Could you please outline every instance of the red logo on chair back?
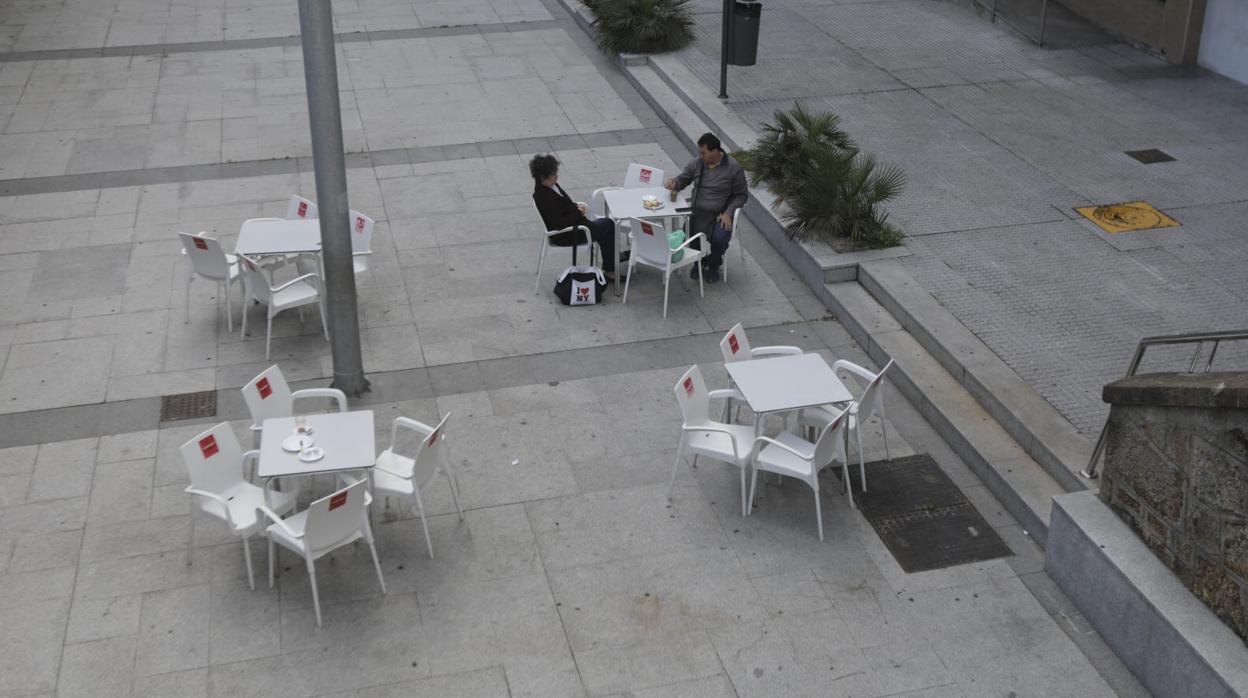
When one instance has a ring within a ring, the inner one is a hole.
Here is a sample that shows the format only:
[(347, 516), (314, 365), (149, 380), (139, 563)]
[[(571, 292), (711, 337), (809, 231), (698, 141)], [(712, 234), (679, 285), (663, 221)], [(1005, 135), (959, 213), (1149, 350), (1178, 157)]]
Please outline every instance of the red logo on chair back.
[(208, 247), (206, 241), (200, 238), (194, 238), (194, 245), (197, 249), (202, 250), (208, 250)]
[(641, 225), (642, 229), (645, 234), (653, 236), (653, 228), (651, 224), (643, 222)]
[(304, 201), (300, 201), (298, 205), (296, 215), (300, 218), (305, 218), (307, 214), (308, 210), (308, 202)]
[(272, 394), (272, 389), (269, 380), (266, 378), (261, 378), (256, 384), (257, 391), (262, 399), (265, 399)]
[(734, 334), (729, 336), (728, 343), (731, 350), (732, 354), (738, 353), (739, 349), (739, 343), (737, 339)]
[(198, 444), (201, 450), (202, 456), (206, 459), (215, 455), (220, 451), (213, 435), (209, 435), (199, 441)]
[(425, 445), (428, 447), (432, 447), (437, 442), (439, 435), (439, 431), (435, 429), (425, 441)]
[(652, 170), (648, 168), (641, 168), (639, 176), (639, 180), (642, 184), (646, 184), (650, 183), (652, 176)]
[(683, 386), (688, 396), (692, 396), (694, 391), (694, 385), (691, 377), (687, 377), (683, 382)]
[(362, 217), (357, 217), (355, 223), (355, 230), (358, 234), (364, 232), (365, 224), (365, 219)]
[(328, 506), (328, 510), (332, 511), (342, 506), (347, 502), (348, 492), (344, 491), (331, 496)]

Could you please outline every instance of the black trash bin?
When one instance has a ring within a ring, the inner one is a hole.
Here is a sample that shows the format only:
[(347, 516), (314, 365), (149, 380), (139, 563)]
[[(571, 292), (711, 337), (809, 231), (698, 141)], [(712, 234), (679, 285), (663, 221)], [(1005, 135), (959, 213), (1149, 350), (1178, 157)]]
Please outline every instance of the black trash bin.
[(759, 0), (734, 0), (733, 9), (731, 40), (728, 64), (738, 66), (753, 66), (756, 62), (762, 4)]

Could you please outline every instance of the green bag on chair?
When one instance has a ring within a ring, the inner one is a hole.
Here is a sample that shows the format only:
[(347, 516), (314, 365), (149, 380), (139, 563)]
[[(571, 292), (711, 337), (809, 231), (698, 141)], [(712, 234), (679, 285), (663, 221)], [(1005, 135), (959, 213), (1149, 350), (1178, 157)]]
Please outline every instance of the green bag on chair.
[[(679, 247), (686, 241), (686, 232), (679, 230), (675, 230), (668, 233), (668, 241), (669, 249), (674, 249)], [(684, 250), (680, 250), (671, 254), (671, 262), (678, 262), (683, 258)]]

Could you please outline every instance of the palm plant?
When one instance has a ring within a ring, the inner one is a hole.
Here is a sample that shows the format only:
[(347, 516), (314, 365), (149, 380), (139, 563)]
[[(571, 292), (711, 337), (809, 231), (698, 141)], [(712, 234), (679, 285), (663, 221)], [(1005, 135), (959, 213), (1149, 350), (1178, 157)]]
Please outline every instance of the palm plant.
[(687, 6), (688, 0), (590, 0), (584, 4), (594, 13), (600, 48), (610, 53), (660, 53), (681, 48), (691, 41), (693, 22)]
[(775, 194), (775, 204), (788, 203), (789, 210), (783, 217), (788, 238), (801, 241), (845, 239), (855, 247), (876, 248), (900, 244), (901, 233), (888, 222), (881, 205), (898, 194), (904, 183), (904, 173), (896, 167), (880, 167), (873, 157), (862, 154), (840, 126), (840, 117), (830, 112), (812, 113), (799, 103), (788, 111), (777, 110), (753, 148), (735, 154), (739, 161), (751, 172), (753, 183), (767, 182)]

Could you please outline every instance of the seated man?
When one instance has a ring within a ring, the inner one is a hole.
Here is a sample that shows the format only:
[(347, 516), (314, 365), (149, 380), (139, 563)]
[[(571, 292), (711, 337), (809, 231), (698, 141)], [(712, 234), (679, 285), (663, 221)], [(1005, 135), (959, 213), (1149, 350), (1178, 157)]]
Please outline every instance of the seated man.
[[(590, 231), (592, 240), (597, 243), (602, 253), (602, 268), (608, 279), (614, 280), (616, 263), (614, 222), (606, 218), (599, 218), (592, 221), (587, 218), (585, 207), (574, 202), (571, 198), (557, 183), (559, 162), (553, 155), (539, 155), (533, 157), (529, 164), (530, 172), (535, 181), (533, 197), (539, 212), (548, 230), (559, 230), (573, 226), (586, 226)], [(557, 246), (574, 246), (583, 242), (583, 234), (575, 230), (552, 236), (550, 243)]]
[[(690, 161), (679, 175), (664, 184), (668, 189), (680, 191), (691, 184), (695, 186), (688, 236), (701, 233), (710, 241), (710, 252), (702, 261), (701, 268), (708, 283), (720, 281), (720, 267), (732, 236), (733, 211), (745, 205), (748, 198), (748, 189), (745, 172), (741, 165), (723, 151), (719, 138), (708, 132), (698, 139), (698, 157)], [(696, 277), (700, 268), (695, 265), (690, 275)], [(700, 250), (700, 240), (692, 245)]]

